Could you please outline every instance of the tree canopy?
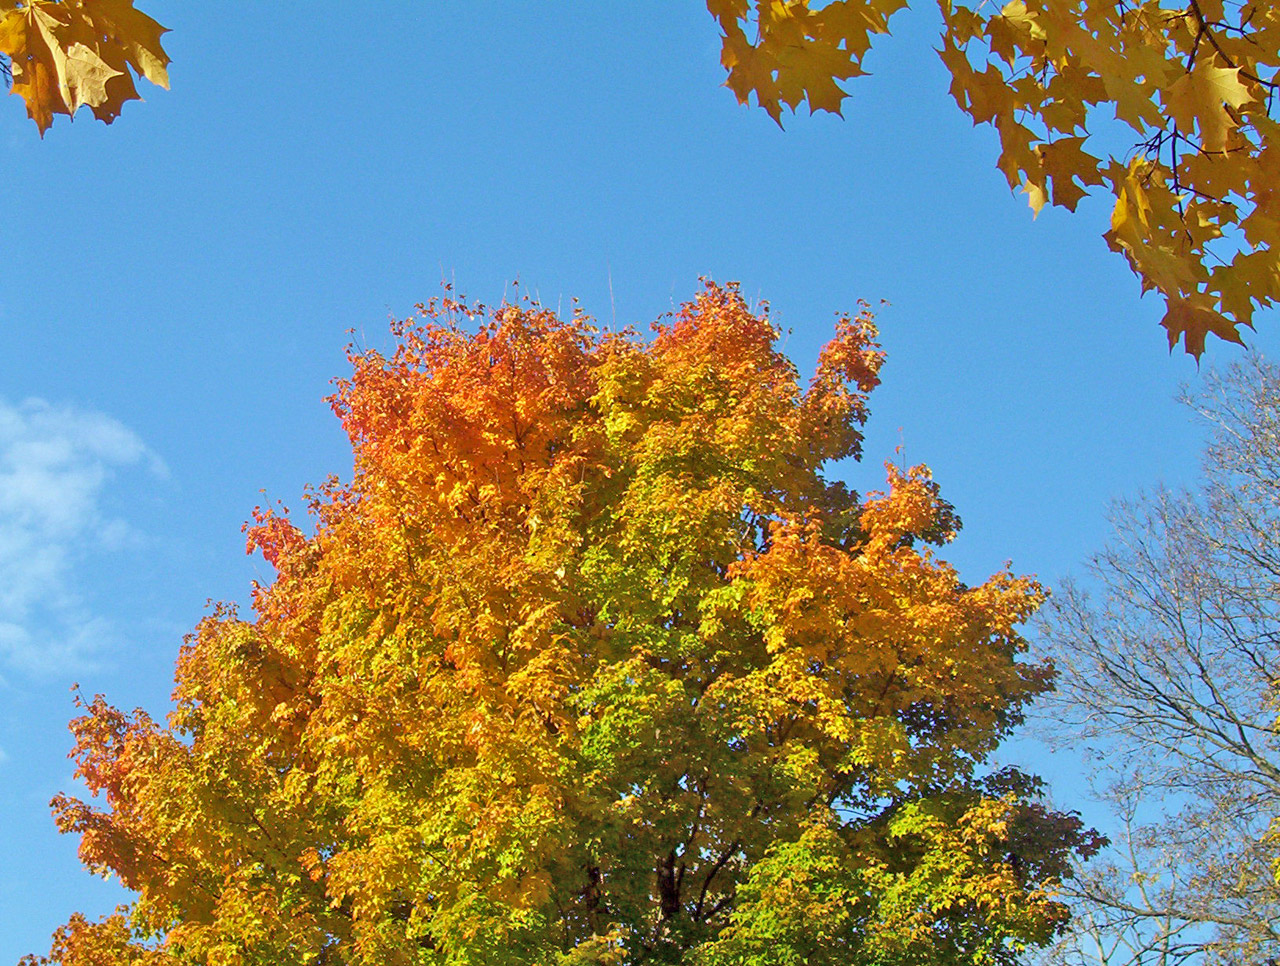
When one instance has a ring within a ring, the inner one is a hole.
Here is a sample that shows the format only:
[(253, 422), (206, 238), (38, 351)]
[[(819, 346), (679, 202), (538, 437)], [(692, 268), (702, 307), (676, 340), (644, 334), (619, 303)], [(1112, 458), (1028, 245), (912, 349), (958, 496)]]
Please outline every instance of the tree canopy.
[(125, 101), (139, 99), (133, 74), (168, 88), (168, 58), (159, 41), (166, 28), (133, 7), (133, 0), (0, 0), (0, 54), (7, 58), (13, 92), (24, 99), (29, 115), (44, 135), (55, 114), (74, 115), (81, 106), (88, 107), (98, 119), (110, 124), (119, 114)]
[(255, 594), (252, 620), (221, 606), (201, 622), (177, 658), (175, 708), (165, 724), (92, 697), (73, 724), (78, 773), (98, 800), (54, 799), (59, 827), (80, 836), (83, 862), (137, 893), (133, 905), (97, 923), (78, 915), (58, 932), (47, 963), (82, 964), (691, 963), (998, 964), (1051, 939), (1068, 915), (1055, 892), (1070, 862), (1099, 844), (1074, 816), (1048, 810), (1031, 775), (986, 766), (992, 751), (1051, 682), (1051, 668), (1025, 660), (1017, 628), (1044, 596), (1034, 581), (1005, 571), (970, 587), (935, 552), (960, 526), (925, 467), (889, 468), (886, 490), (861, 496), (822, 474), (826, 462), (856, 455), (882, 358), (868, 314), (840, 318), (806, 389), (777, 346), (778, 332), (730, 287), (709, 286), (642, 341), (634, 332), (602, 333), (578, 310), (567, 320), (528, 302), (491, 309), (444, 297), (395, 327), (395, 352), (358, 351), (332, 402), (354, 446), (354, 477), (313, 491), (309, 535), (281, 509), (257, 510), (247, 540), (277, 571)]
[[(1048, 203), (1073, 211), (1091, 187), (1102, 187), (1116, 198), (1105, 242), (1125, 257), (1147, 290), (1157, 290), (1168, 302), (1164, 322), (1171, 348), (1181, 339), (1187, 352), (1199, 357), (1209, 334), (1237, 343), (1256, 311), (1280, 300), (1280, 130), (1272, 113), (1280, 77), (1280, 7), (1256, 0), (1013, 0), (1002, 7), (938, 0), (944, 22), (940, 54), (952, 77), (951, 94), (972, 121), (993, 124), (1002, 143), (998, 166), (1012, 188), (1023, 191), (1037, 213)], [(729, 86), (743, 103), (752, 96), (777, 121), (783, 107), (839, 112), (846, 93), (841, 83), (864, 73), (862, 65), (874, 35), (888, 32), (892, 15), (907, 6), (906, 0), (706, 0), (723, 31), (723, 59)]]

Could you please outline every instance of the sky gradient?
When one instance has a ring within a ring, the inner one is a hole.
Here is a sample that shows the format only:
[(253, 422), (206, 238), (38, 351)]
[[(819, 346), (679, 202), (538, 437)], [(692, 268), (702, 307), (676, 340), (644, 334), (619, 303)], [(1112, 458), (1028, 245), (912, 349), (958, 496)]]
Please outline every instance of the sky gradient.
[[(928, 463), (966, 528), (944, 555), (975, 583), (1007, 562), (1053, 585), (1103, 543), (1107, 502), (1156, 482), (1193, 482), (1203, 433), (1173, 400), (1180, 384), (1199, 380), (1193, 361), (1167, 351), (1156, 298), (1139, 299), (1139, 282), (1101, 240), (1110, 209), (1104, 197), (1034, 218), (996, 169), (996, 133), (971, 126), (949, 98), (931, 10), (904, 12), (866, 60), (872, 75), (853, 81), (845, 116), (793, 117), (781, 131), (762, 111), (740, 107), (723, 83), (716, 26), (699, 3), (403, 2), (249, 6), (139, 0), (140, 7), (171, 28), (172, 92), (147, 87), (114, 125), (60, 118), (42, 142), (16, 97), (0, 99), (11, 254), (0, 265), (0, 943), (0, 963), (48, 948), (48, 934), (75, 910), (102, 914), (121, 894), (78, 868), (74, 842), (56, 835), (46, 803), (58, 789), (72, 790), (68, 731), (72, 686), (163, 716), (177, 648), (212, 600), (247, 601), (250, 581), (271, 576), (263, 561), (245, 556), (241, 524), (264, 498), (299, 506), (304, 485), (350, 472), (350, 449), (324, 398), (346, 370), (345, 345), (388, 345), (387, 324), (452, 282), (458, 291), (493, 304), (519, 287), (553, 308), (576, 298), (602, 324), (647, 324), (696, 294), (699, 276), (738, 281), (749, 301), (768, 300), (790, 356), (808, 372), (838, 313), (874, 303), (888, 360), (872, 403), (863, 464), (839, 468), (857, 490), (877, 488), (885, 459)], [(1211, 342), (1203, 365), (1227, 364), (1240, 350)], [(1261, 315), (1257, 348), (1275, 350), (1274, 319)], [(1073, 806), (1078, 789), (1056, 787), (1055, 798)]]

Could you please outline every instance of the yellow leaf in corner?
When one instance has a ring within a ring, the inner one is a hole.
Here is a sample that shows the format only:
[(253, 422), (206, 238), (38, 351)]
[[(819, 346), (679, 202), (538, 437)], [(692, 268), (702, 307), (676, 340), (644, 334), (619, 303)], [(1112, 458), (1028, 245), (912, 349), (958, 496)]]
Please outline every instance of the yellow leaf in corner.
[(0, 51), (10, 57), (13, 77), (12, 92), (23, 97), (29, 113), (43, 135), (57, 113), (72, 115), (82, 106), (88, 106), (100, 120), (111, 123), (125, 101), (138, 98), (131, 70), (159, 85), (168, 87), (167, 57), (158, 41), (166, 29), (133, 7), (132, 0), (30, 0), (19, 9), (10, 9), (0, 20)]

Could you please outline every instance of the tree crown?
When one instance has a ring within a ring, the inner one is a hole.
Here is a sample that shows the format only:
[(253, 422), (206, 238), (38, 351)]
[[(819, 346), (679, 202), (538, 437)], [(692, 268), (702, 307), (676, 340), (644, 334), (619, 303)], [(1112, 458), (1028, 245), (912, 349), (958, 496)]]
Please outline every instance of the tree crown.
[(73, 725), (80, 774), (105, 808), (60, 795), (54, 809), (91, 869), (115, 874), (139, 895), (128, 920), (73, 921), (59, 935), (53, 958), (79, 964), (90, 949), (170, 963), (344, 963), (759, 962), (781, 954), (799, 962), (1000, 962), (1054, 934), (1066, 912), (1052, 894), (1070, 853), (1095, 847), (1077, 820), (1039, 805), (1035, 781), (1013, 770), (986, 775), (984, 760), (1050, 680), (1049, 668), (1022, 660), (1016, 627), (1043, 598), (1034, 581), (1005, 572), (970, 588), (934, 552), (960, 525), (924, 467), (890, 471), (887, 490), (861, 497), (821, 473), (824, 462), (856, 454), (882, 360), (869, 315), (841, 318), (806, 389), (776, 345), (779, 333), (731, 287), (710, 285), (642, 341), (634, 332), (600, 333), (580, 311), (567, 320), (530, 303), (487, 309), (444, 298), (398, 326), (395, 352), (358, 351), (332, 402), (355, 448), (354, 478), (313, 493), (314, 533), (307, 535), (282, 512), (258, 510), (247, 537), (278, 573), (255, 591), (253, 621), (222, 607), (202, 621), (177, 660), (176, 706), (167, 727), (94, 698)]

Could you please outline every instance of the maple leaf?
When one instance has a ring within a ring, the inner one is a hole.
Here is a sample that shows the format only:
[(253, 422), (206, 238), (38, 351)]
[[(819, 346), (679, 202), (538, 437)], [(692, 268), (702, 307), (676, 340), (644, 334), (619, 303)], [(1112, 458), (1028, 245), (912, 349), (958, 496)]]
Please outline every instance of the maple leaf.
[(860, 61), (870, 47), (872, 35), (888, 33), (888, 20), (898, 10), (906, 7), (906, 0), (880, 0), (880, 2), (842, 2), (830, 3), (817, 12), (823, 36), (830, 36), (855, 59)]
[(1182, 339), (1186, 353), (1198, 358), (1204, 351), (1206, 336), (1211, 333), (1223, 340), (1244, 345), (1236, 324), (1200, 300), (1169, 299), (1167, 311), (1161, 323), (1167, 331), (1170, 350)]
[(118, 116), (124, 101), (138, 98), (131, 71), (162, 87), (168, 87), (168, 59), (159, 42), (166, 29), (133, 7), (132, 0), (32, 0), (26, 3), (0, 0), (0, 51), (10, 58), (13, 81), (12, 92), (22, 97), (42, 136), (52, 123), (55, 114), (73, 115), (81, 106), (88, 106), (96, 117), (108, 124)]
[(1199, 129), (1202, 149), (1216, 153), (1225, 149), (1229, 132), (1236, 128), (1236, 122), (1226, 108), (1238, 109), (1253, 99), (1253, 94), (1240, 80), (1240, 68), (1221, 67), (1208, 58), (1198, 61), (1191, 71), (1184, 74), (1169, 88), (1165, 95), (1167, 111), (1182, 131), (1188, 134), (1194, 129)]
[(1078, 179), (1084, 187), (1103, 184), (1104, 180), (1098, 172), (1099, 160), (1083, 151), (1084, 137), (1067, 137), (1037, 146), (1035, 153), (1039, 158), (1047, 175), (1052, 179), (1052, 199), (1054, 204), (1075, 211), (1078, 202), (1086, 193), (1085, 189), (1074, 182)]
[(1049, 199), (1049, 195), (1043, 183), (1028, 178), (1021, 190), (1028, 195), (1028, 204), (1037, 216)]
[(865, 73), (846, 51), (824, 44), (814, 43), (808, 45), (783, 48), (779, 54), (777, 87), (780, 100), (792, 108), (802, 102), (808, 102), (812, 111), (822, 110), (840, 115), (842, 101), (846, 94), (836, 81), (849, 79)]
[(36, 123), (42, 135), (52, 122), (53, 112), (69, 113), (67, 102), (71, 92), (65, 90), (56, 62), (57, 43), (48, 37), (43, 27), (44, 18), (37, 15), (34, 7), (24, 11), (20, 9), (10, 10), (0, 22), (0, 49), (9, 57), (13, 83), (12, 92), (22, 96), (26, 102), (29, 115)]
[(847, 93), (838, 83), (864, 74), (860, 60), (870, 46), (870, 35), (887, 32), (888, 16), (907, 5), (903, 0), (835, 0), (818, 10), (811, 9), (805, 1), (773, 2), (758, 5), (757, 31), (762, 39), (750, 44), (740, 24), (750, 12), (746, 3), (711, 0), (707, 6), (725, 33), (721, 59), (729, 74), (727, 84), (743, 104), (754, 94), (759, 105), (781, 126), (781, 106), (794, 110), (802, 103), (808, 103), (811, 113), (821, 110), (841, 115), (841, 104)]

